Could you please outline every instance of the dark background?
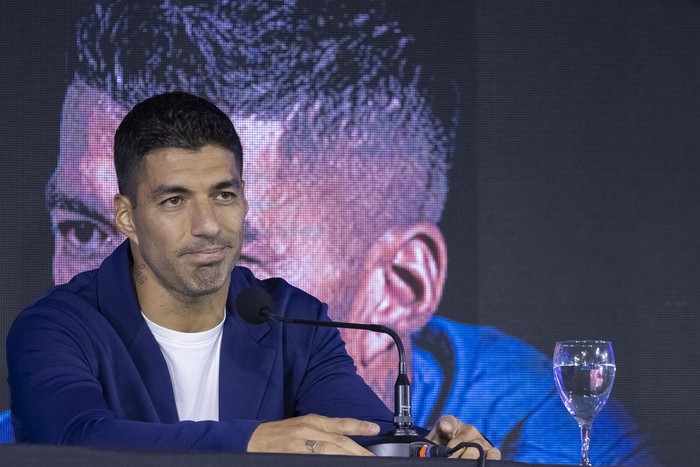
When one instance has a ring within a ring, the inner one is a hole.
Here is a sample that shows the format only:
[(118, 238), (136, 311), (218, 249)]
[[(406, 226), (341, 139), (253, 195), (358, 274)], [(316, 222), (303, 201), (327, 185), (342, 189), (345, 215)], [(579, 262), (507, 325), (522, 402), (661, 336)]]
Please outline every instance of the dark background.
[[(639, 421), (667, 465), (692, 463), (690, 452), (700, 428), (700, 406), (694, 396), (700, 380), (698, 368), (700, 319), (700, 208), (700, 3), (692, 1), (442, 1), (388, 2), (406, 28), (425, 46), (420, 57), (444, 100), (457, 95), (463, 109), (451, 179), (450, 195), (441, 226), (449, 244), (448, 284), (439, 314), (464, 322), (496, 326), (550, 354), (557, 339), (600, 338), (614, 341), (618, 370), (613, 392)], [(43, 189), (56, 161), (61, 106), (67, 82), (65, 52), (74, 49), (73, 24), (90, 1), (38, 2), (3, 1), (0, 5), (0, 101), (1, 253), (0, 332), (3, 338), (16, 313), (51, 284), (52, 237), (43, 201)], [(0, 385), (0, 404), (6, 409), (9, 398), (5, 385)]]

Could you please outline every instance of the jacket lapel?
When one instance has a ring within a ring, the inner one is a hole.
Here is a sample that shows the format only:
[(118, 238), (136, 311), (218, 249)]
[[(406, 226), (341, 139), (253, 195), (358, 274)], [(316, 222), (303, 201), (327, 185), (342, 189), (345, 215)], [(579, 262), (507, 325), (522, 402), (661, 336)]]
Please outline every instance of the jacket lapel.
[(103, 315), (113, 326), (131, 357), (146, 389), (160, 421), (164, 423), (173, 423), (179, 421), (173, 390), (167, 365), (158, 345), (147, 324), (141, 315), (141, 311), (131, 278), (129, 241), (125, 240), (103, 263), (98, 272), (98, 298)]
[(179, 421), (169, 370), (158, 344), (144, 320), (139, 330), (135, 335), (131, 345), (128, 350), (137, 368), (161, 422), (166, 423), (174, 423)]
[(244, 322), (238, 315), (230, 313), (224, 324), (221, 349), (220, 366), (220, 393), (219, 406), (220, 420), (245, 419), (251, 420), (258, 419), (261, 408), (273, 370), (277, 351), (263, 344), (262, 340), (270, 331), (270, 326), (267, 322), (255, 325)]

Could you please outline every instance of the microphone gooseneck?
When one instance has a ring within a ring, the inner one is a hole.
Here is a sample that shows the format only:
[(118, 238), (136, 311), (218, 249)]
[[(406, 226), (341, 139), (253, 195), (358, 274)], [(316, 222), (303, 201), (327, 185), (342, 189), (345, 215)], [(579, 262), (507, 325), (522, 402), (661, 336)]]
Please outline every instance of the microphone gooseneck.
[[(413, 427), (412, 417), (410, 381), (407, 372), (407, 367), (404, 346), (400, 337), (393, 329), (383, 325), (311, 320), (288, 318), (274, 314), (274, 301), (268, 292), (258, 286), (252, 286), (240, 292), (236, 300), (236, 309), (243, 319), (252, 324), (260, 324), (269, 319), (286, 323), (339, 328), (361, 329), (387, 334), (393, 339), (399, 354), (398, 376), (395, 384), (394, 395), (394, 430), (385, 435), (380, 436), (363, 445), (369, 450), (379, 456), (412, 457), (447, 457), (460, 448), (447, 449), (436, 445), (418, 434)], [(482, 450), (480, 459), (484, 458)]]
[(394, 421), (395, 429), (406, 435), (415, 434), (412, 428), (411, 387), (407, 372), (407, 367), (404, 346), (400, 337), (393, 329), (383, 325), (354, 323), (331, 321), (321, 321), (289, 318), (273, 314), (274, 301), (268, 292), (258, 286), (251, 286), (240, 293), (236, 300), (236, 308), (243, 319), (252, 324), (260, 324), (269, 318), (280, 322), (339, 328), (362, 329), (387, 334), (393, 339), (399, 354), (398, 376), (395, 384), (394, 395)]

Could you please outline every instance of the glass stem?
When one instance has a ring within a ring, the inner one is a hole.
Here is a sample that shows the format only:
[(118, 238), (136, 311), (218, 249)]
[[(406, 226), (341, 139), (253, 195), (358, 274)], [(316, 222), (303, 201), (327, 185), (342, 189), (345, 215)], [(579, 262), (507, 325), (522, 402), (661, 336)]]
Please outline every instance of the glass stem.
[(589, 457), (590, 437), (590, 432), (591, 424), (586, 422), (580, 423), (581, 443), (581, 451), (580, 466), (591, 466)]

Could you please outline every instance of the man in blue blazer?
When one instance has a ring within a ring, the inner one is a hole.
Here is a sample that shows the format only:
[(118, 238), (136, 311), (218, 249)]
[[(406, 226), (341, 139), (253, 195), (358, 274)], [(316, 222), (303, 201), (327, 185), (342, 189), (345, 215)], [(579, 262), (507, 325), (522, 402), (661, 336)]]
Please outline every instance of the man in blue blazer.
[[(391, 413), (357, 374), (337, 330), (330, 328), (245, 323), (238, 314), (236, 299), (242, 290), (257, 284), (268, 291), (282, 316), (328, 320), (326, 305), (280, 279), (258, 281), (248, 269), (235, 266), (241, 254), (244, 220), (249, 208), (244, 192), (242, 146), (229, 117), (213, 104), (184, 92), (156, 95), (134, 106), (116, 130), (114, 156), (119, 192), (114, 198), (116, 227), (128, 239), (95, 270), (79, 274), (66, 286), (60, 286), (21, 314), (10, 330), (7, 347), (15, 436), (18, 441), (89, 445), (114, 448), (177, 450), (199, 449), (241, 452), (293, 452), (364, 455), (371, 454), (348, 436), (370, 436), (391, 428)], [(487, 449), (489, 459), (501, 456), (475, 429), (449, 416), (427, 435), (428, 439), (451, 447), (462, 441), (477, 441)], [(462, 449), (461, 456), (473, 456), (474, 452)]]

